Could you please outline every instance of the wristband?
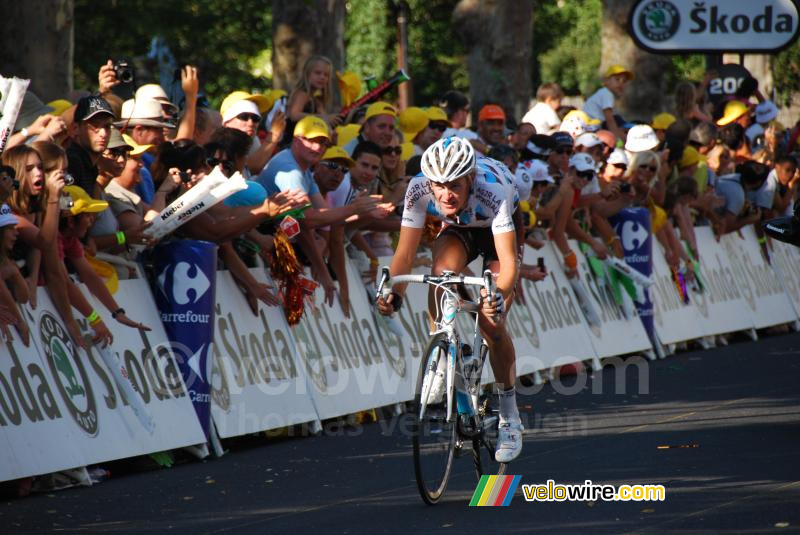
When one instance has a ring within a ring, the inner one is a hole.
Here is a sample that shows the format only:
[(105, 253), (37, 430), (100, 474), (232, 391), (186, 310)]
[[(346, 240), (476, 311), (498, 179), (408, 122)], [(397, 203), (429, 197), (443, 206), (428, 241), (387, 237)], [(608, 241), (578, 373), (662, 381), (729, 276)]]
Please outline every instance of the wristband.
[(123, 315), (126, 313), (124, 309), (124, 308), (121, 307), (112, 312), (112, 318), (115, 319), (116, 319), (117, 316), (121, 314)]
[(571, 251), (564, 256), (564, 262), (567, 267), (572, 270), (577, 270), (577, 256), (574, 251), (570, 250)]
[(20, 131), (20, 134), (24, 136), (22, 137), (28, 138), (30, 135), (30, 133), (27, 127), (23, 127)]
[(379, 264), (379, 260), (376, 258), (371, 258), (370, 261), (370, 266), (373, 267), (377, 267)]
[(395, 292), (391, 292), (390, 296), (394, 296), (393, 297), (391, 304), (395, 312), (399, 310), (401, 307), (403, 303), (403, 297), (399, 294)]
[(124, 245), (126, 242), (126, 237), (124, 231), (117, 231), (116, 234), (117, 243), (120, 245)]
[(612, 246), (614, 242), (618, 241), (620, 240), (619, 236), (614, 236), (605, 243), (609, 246)]
[(90, 315), (86, 316), (86, 319), (89, 323), (89, 325), (93, 326), (101, 322), (102, 321), (100, 317), (96, 310), (93, 309)]
[(757, 242), (762, 245), (767, 243), (767, 238), (766, 236), (762, 236), (758, 238), (757, 237)]

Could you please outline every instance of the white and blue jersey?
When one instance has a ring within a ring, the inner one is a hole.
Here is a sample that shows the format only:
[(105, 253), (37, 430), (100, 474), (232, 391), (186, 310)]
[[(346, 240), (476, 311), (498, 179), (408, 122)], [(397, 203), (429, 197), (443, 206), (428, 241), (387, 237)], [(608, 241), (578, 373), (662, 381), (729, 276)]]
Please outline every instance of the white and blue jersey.
[(484, 156), (477, 156), (476, 165), (476, 173), (466, 206), (455, 216), (450, 218), (445, 216), (436, 202), (429, 181), (424, 175), (420, 174), (411, 179), (406, 192), (402, 226), (414, 228), (423, 228), (427, 214), (453, 226), (468, 228), (491, 228), (493, 235), (515, 230), (512, 217), (519, 200), (514, 178), (507, 167), (500, 162)]

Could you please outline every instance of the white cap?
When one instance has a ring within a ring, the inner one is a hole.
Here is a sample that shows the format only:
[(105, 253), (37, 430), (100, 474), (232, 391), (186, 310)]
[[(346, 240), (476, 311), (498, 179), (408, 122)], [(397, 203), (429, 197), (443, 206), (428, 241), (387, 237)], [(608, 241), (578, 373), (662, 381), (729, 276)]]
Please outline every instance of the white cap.
[(595, 134), (590, 132), (585, 132), (577, 137), (575, 140), (575, 146), (582, 146), (588, 148), (592, 148), (599, 145), (603, 144), (602, 140)]
[(653, 129), (650, 125), (643, 124), (639, 124), (633, 126), (628, 132), (625, 147), (626, 150), (633, 153), (646, 151), (655, 149), (659, 145), (659, 141)]
[(755, 109), (755, 114), (756, 122), (762, 124), (768, 123), (776, 118), (778, 114), (778, 107), (771, 101), (767, 100), (758, 104)]
[(551, 153), (550, 149), (545, 147), (541, 147), (535, 144), (531, 141), (528, 141), (526, 145), (526, 149), (534, 154), (541, 156), (547, 156)]
[(607, 159), (607, 163), (612, 165), (617, 164), (629, 165), (629, 160), (625, 151), (619, 148), (615, 148), (612, 152)]
[(113, 124), (119, 128), (131, 127), (137, 125), (171, 128), (174, 126), (164, 121), (164, 117), (162, 107), (159, 101), (151, 99), (137, 100), (139, 99), (129, 99), (123, 103), (119, 121)]
[(569, 164), (570, 167), (574, 167), (577, 171), (582, 172), (591, 170), (592, 171), (596, 171), (596, 165), (594, 159), (589, 155), (585, 153), (575, 153), (570, 157)]
[(261, 117), (257, 104), (250, 100), (242, 99), (234, 102), (231, 106), (227, 108), (222, 118), (223, 124), (243, 113), (247, 113), (254, 114)]
[(157, 100), (163, 105), (169, 106), (174, 112), (178, 112), (178, 107), (172, 103), (170, 101), (164, 89), (160, 85), (152, 83), (154, 84), (146, 84), (139, 87), (136, 92), (134, 98), (137, 100)]
[(13, 214), (10, 208), (7, 204), (3, 204), (0, 207), (0, 227), (4, 227), (10, 225), (17, 225), (19, 222), (18, 218)]
[(544, 182), (553, 183), (555, 182), (550, 173), (548, 164), (540, 160), (530, 160), (528, 172), (529, 171), (531, 178), (534, 183), (539, 182)]

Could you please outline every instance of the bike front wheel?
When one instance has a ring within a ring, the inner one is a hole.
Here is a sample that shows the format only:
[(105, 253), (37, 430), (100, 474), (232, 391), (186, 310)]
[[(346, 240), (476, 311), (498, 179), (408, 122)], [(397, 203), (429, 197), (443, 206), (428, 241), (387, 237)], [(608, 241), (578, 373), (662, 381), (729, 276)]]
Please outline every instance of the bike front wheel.
[(448, 414), (446, 389), (434, 384), (440, 360), (447, 361), (450, 346), (446, 334), (439, 333), (432, 337), (420, 363), (420, 372), (417, 382), (413, 406), (411, 431), (412, 435), (415, 473), (418, 489), (423, 500), (428, 504), (432, 505), (438, 502), (446, 489), (453, 464), (457, 434), (457, 418), (454, 402)]
[[(478, 413), (475, 417), (477, 432), (472, 438), (472, 454), (476, 475), (479, 480), (484, 475), (502, 475), (506, 473), (507, 463), (498, 463), (495, 459), (495, 452), (498, 433), (499, 413), (492, 403), (494, 396), (492, 390), (487, 388), (480, 390), (481, 394), (477, 404), (478, 408)], [(483, 343), (480, 348), (481, 354), (481, 360), (484, 366), (488, 363), (488, 348)]]

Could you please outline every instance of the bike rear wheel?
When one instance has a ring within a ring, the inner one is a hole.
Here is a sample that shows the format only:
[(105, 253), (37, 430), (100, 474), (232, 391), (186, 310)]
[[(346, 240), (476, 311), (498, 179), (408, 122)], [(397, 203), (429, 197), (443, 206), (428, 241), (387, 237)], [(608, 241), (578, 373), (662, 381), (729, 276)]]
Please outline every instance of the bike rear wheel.
[[(446, 489), (453, 464), (457, 434), (457, 419), (454, 402), (449, 415), (451, 420), (447, 422), (447, 391), (440, 400), (433, 400), (429, 394), (430, 386), (434, 378), (439, 359), (448, 359), (449, 342), (445, 333), (439, 333), (432, 337), (420, 363), (420, 372), (418, 377), (413, 406), (411, 431), (412, 435), (415, 472), (418, 489), (423, 500), (428, 504), (432, 505), (438, 502)], [(421, 396), (426, 393), (426, 400)]]

